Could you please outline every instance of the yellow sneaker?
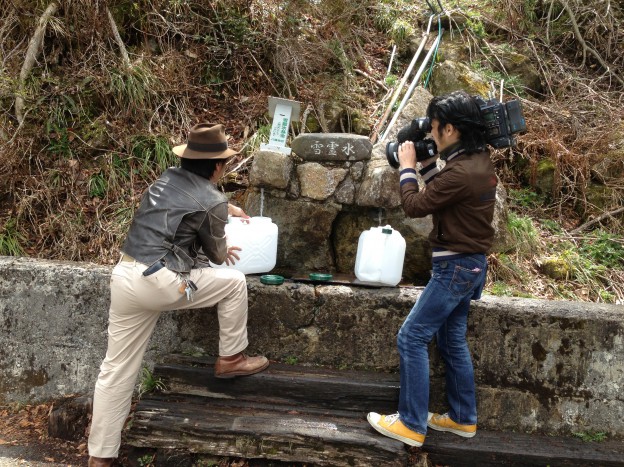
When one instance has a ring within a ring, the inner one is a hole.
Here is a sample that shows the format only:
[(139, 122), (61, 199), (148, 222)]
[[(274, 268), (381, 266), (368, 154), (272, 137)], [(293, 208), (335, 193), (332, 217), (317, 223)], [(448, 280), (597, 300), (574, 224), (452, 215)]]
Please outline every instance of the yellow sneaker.
[(448, 413), (440, 415), (439, 414), (429, 413), (428, 420), (428, 427), (438, 431), (450, 432), (466, 438), (471, 438), (476, 435), (477, 425), (467, 425), (459, 424), (450, 419)]
[(367, 414), (367, 419), (371, 426), (380, 433), (391, 438), (401, 441), (411, 446), (422, 446), (425, 439), (425, 435), (413, 431), (405, 426), (401, 421), (398, 413), (391, 415), (381, 415), (375, 412), (371, 412)]

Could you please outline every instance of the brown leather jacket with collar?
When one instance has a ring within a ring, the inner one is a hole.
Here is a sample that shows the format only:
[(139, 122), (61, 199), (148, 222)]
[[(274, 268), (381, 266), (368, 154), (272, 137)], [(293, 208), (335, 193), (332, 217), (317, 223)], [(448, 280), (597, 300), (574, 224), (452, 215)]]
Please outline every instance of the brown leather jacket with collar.
[(162, 259), (168, 269), (178, 272), (188, 272), (196, 265), (198, 259), (205, 260), (204, 256), (215, 264), (222, 264), (226, 257), (227, 249), (224, 229), (227, 222), (228, 210), (226, 196), (218, 190), (214, 184), (206, 179), (182, 168), (169, 168), (146, 191), (137, 210), (122, 248), (122, 252), (149, 266)]
[(497, 177), (488, 151), (469, 155), (461, 154), (448, 161), (442, 170), (428, 179), (425, 188), (419, 191), (418, 183), (415, 181), (403, 184), (401, 188), (402, 207), (408, 217), (423, 217), (432, 214), (433, 228), (428, 238), (431, 246), (461, 253), (487, 253), (492, 245), (494, 237), (494, 229), (492, 225), (496, 195)]

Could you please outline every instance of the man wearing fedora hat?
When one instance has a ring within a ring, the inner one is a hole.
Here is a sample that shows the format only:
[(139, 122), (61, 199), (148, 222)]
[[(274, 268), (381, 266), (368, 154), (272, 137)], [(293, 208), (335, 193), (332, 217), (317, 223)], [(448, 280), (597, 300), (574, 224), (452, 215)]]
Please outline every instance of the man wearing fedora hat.
[(225, 196), (215, 185), (225, 171), (226, 160), (238, 152), (229, 149), (223, 125), (202, 123), (190, 129), (187, 144), (174, 147), (173, 152), (180, 157), (181, 167), (168, 169), (145, 191), (122, 248), (122, 257), (112, 272), (107, 351), (95, 387), (92, 424), (89, 439), (89, 467), (111, 466), (119, 450), (123, 425), (130, 409), (133, 390), (148, 341), (161, 312), (165, 311), (217, 306), (219, 325), (219, 354), (215, 366), (215, 376), (222, 378), (250, 375), (264, 370), (270, 364), (264, 356), (250, 357), (243, 352), (248, 347), (247, 328), (247, 288), (244, 274), (231, 268), (208, 268), (208, 259), (216, 264), (236, 262), (240, 248), (227, 244), (224, 228), (229, 214), (246, 217), (242, 209), (229, 204)]

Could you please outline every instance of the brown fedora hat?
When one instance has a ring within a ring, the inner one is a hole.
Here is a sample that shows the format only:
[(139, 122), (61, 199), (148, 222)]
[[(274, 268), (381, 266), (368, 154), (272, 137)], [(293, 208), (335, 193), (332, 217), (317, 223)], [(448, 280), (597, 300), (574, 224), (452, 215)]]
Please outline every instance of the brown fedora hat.
[(171, 150), (179, 157), (191, 159), (224, 159), (239, 153), (236, 151), (228, 148), (227, 140), (223, 124), (200, 123), (192, 127), (189, 133), (187, 144), (176, 146)]

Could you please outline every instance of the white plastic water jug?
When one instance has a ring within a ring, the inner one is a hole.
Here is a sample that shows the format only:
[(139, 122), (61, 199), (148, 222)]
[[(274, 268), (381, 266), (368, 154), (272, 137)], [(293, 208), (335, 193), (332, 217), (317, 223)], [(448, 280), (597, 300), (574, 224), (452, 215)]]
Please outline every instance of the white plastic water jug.
[(382, 227), (373, 227), (366, 231), (362, 232), (359, 238), (355, 266), (355, 275), (362, 282), (374, 284), (394, 286), (398, 284), (401, 279), (406, 247), (406, 242), (400, 233), (389, 225)]
[(275, 267), (277, 251), (278, 228), (269, 217), (256, 216), (248, 219), (243, 219), (239, 217), (230, 217), (225, 227), (225, 231), (228, 246), (238, 246), (242, 250), (236, 252), (240, 258), (234, 265), (223, 264), (219, 265), (209, 262), (213, 268), (229, 268), (238, 270), (246, 274), (261, 273), (268, 272)]

